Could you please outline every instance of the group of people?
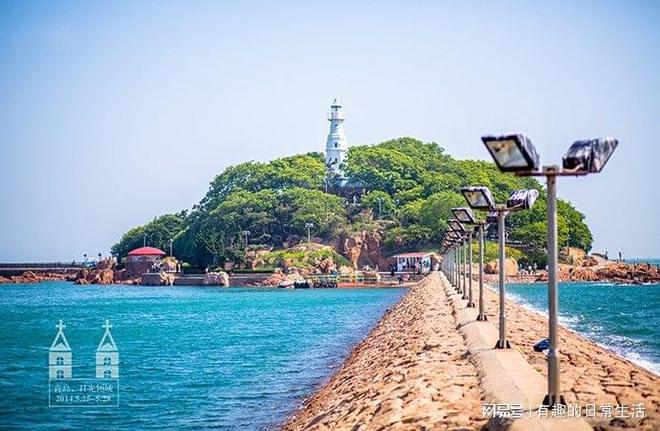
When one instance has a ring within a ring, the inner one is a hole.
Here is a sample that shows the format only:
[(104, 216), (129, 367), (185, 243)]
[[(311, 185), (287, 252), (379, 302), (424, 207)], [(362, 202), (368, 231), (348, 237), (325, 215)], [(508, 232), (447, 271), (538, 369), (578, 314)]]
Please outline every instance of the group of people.
[(538, 264), (534, 263), (533, 264), (529, 264), (525, 266), (524, 264), (520, 264), (519, 267), (519, 272), (520, 274), (529, 275), (535, 275), (537, 270), (537, 265)]

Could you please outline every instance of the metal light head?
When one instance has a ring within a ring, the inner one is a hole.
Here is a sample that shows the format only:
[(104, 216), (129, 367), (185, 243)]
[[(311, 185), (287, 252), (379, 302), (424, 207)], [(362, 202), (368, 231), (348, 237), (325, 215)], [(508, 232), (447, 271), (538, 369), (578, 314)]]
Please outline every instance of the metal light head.
[(506, 203), (508, 209), (513, 210), (527, 210), (531, 208), (534, 204), (539, 195), (538, 190), (532, 189), (524, 189), (522, 190), (517, 190), (512, 193), (508, 199)]
[(490, 191), (487, 187), (481, 186), (474, 187), (469, 187), (461, 188), (460, 190), (466, 200), (468, 204), (472, 209), (481, 210), (487, 210), (495, 208), (494, 200)]
[(447, 236), (452, 240), (456, 241), (459, 240), (460, 236), (458, 232), (451, 230), (447, 232)]
[(455, 219), (450, 219), (452, 220), (448, 220), (448, 224), (454, 231), (463, 232), (466, 230), (464, 226), (457, 220)]
[(510, 134), (512, 135), (495, 136), (489, 135), (481, 138), (486, 147), (490, 153), (499, 169), (504, 172), (526, 172), (539, 170), (539, 157), (537, 152), (530, 139), (525, 134)]
[(582, 140), (574, 142), (563, 157), (563, 169), (577, 174), (596, 173), (600, 172), (618, 146), (618, 139), (607, 137), (586, 140)]
[(459, 222), (467, 224), (476, 224), (476, 219), (472, 211), (469, 207), (460, 207), (456, 208), (452, 208), (451, 210), (454, 215)]
[(486, 217), (486, 221), (487, 223), (496, 224), (498, 221), (498, 212), (496, 211), (489, 211)]

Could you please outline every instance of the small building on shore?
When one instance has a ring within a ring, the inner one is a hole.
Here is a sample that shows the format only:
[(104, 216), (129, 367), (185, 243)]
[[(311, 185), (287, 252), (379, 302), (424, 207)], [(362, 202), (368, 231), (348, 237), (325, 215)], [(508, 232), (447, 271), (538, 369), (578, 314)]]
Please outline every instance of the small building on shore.
[(397, 271), (412, 271), (419, 270), (422, 272), (427, 272), (431, 271), (432, 257), (433, 253), (427, 252), (412, 252), (410, 253), (395, 254), (392, 258), (396, 267)]
[(145, 246), (133, 250), (129, 252), (125, 261), (125, 266), (128, 273), (136, 275), (140, 275), (149, 271), (155, 264), (159, 264), (166, 255), (164, 251), (154, 247)]

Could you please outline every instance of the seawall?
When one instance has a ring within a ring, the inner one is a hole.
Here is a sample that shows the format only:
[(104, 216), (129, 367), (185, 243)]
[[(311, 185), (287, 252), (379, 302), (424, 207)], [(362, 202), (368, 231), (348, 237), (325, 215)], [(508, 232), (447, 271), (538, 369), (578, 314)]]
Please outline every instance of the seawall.
[[(559, 332), (562, 349), (562, 387), (567, 403), (587, 408), (593, 405), (599, 412), (602, 406), (612, 406), (612, 417), (586, 417), (584, 409), (578, 418), (546, 419), (538, 413), (545, 390), (546, 368), (545, 354), (532, 351), (532, 345), (547, 333), (547, 320), (510, 301), (507, 305), (509, 338), (514, 348), (503, 351), (492, 348), (497, 337), (497, 296), (486, 288), (487, 322), (475, 322), (476, 310), (468, 307), (443, 275), (434, 273), (412, 288), (398, 304), (388, 311), (369, 335), (355, 347), (339, 371), (321, 388), (307, 400), (302, 407), (282, 428), (289, 430), (312, 429), (353, 429), (357, 430), (386, 429), (531, 429), (558, 430), (583, 429), (658, 429), (660, 425), (658, 410), (660, 383), (657, 376), (564, 328)], [(521, 403), (525, 417), (516, 420), (485, 417), (482, 406), (493, 403)], [(644, 404), (643, 417), (620, 418), (615, 416), (616, 405), (625, 405), (630, 409), (633, 404)]]

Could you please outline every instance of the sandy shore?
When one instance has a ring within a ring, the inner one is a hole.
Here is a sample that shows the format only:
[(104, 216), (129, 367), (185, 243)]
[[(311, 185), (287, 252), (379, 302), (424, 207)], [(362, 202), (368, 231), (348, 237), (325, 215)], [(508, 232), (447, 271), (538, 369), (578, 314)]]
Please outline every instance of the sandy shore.
[[(561, 359), (561, 388), (567, 403), (581, 405), (594, 404), (598, 406), (621, 405), (644, 404), (645, 417), (636, 419), (604, 418), (588, 421), (595, 426), (600, 426), (606, 429), (660, 429), (660, 377), (617, 355), (613, 352), (595, 344), (571, 330), (561, 327), (559, 331)], [(533, 345), (539, 340), (547, 337), (548, 325), (546, 318), (511, 301), (507, 301), (506, 309), (509, 340), (543, 376), (547, 377), (547, 366), (545, 354), (533, 351)], [(485, 301), (488, 318), (491, 322), (497, 322), (497, 294), (489, 289), (485, 289)], [(478, 288), (477, 283), (473, 283), (473, 288)]]
[[(437, 276), (432, 275), (410, 289), (402, 301), (386, 314), (366, 339), (356, 346), (342, 367), (327, 384), (306, 401), (302, 409), (283, 426), (287, 430), (314, 429), (479, 429), (487, 426), (487, 418), (482, 417), (482, 399), (479, 374), (466, 351), (466, 343), (456, 330), (455, 311)], [(623, 419), (615, 417), (588, 419), (590, 424), (600, 429), (660, 429), (659, 403), (660, 399), (660, 379), (655, 375), (562, 327), (559, 333), (562, 347), (562, 388), (567, 403), (602, 406), (644, 404), (644, 417)], [(510, 301), (507, 305), (509, 339), (540, 374), (546, 375), (545, 354), (533, 352), (532, 345), (547, 334), (547, 319)], [(496, 294), (486, 289), (486, 309), (490, 322), (496, 322)]]

